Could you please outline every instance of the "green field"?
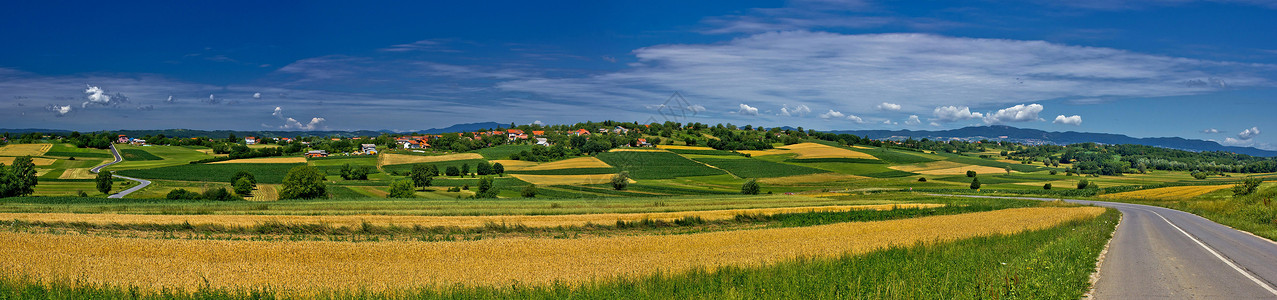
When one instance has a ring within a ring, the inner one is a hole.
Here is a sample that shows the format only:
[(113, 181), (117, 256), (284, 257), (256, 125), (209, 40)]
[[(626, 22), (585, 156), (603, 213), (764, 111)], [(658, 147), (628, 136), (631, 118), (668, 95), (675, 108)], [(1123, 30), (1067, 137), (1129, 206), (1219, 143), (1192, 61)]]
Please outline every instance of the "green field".
[(500, 160), (509, 159), (510, 155), (525, 151), (530, 151), (535, 145), (503, 145), (499, 146), (485, 148), (471, 152), (481, 154), (485, 159), (492, 160)]
[(154, 155), (144, 150), (140, 149), (124, 149), (119, 151), (123, 160), (129, 161), (150, 160), (163, 160), (163, 158)]
[(213, 158), (213, 156), (186, 147), (172, 146), (147, 146), (125, 145), (116, 145), (117, 150), (121, 151), (122, 156), (132, 150), (140, 150), (162, 159), (131, 160), (126, 157), (124, 161), (104, 169), (113, 171), (124, 170), (146, 169), (182, 165), (188, 164), (192, 161)]
[(609, 152), (597, 154), (597, 158), (621, 170), (628, 171), (633, 179), (667, 179), (680, 177), (713, 175), (724, 174), (724, 171), (715, 169), (670, 152), (646, 152), (623, 151), (619, 152)]
[(814, 168), (795, 165), (748, 158), (726, 158), (704, 157), (697, 157), (693, 159), (722, 169), (736, 176), (744, 178), (757, 178), (780, 177), (821, 173), (828, 171)]
[(163, 179), (185, 181), (228, 182), (235, 173), (242, 170), (253, 174), (259, 183), (281, 183), (289, 170), (294, 167), (305, 164), (248, 164), (228, 163), (226, 164), (185, 164), (174, 166), (146, 169), (124, 170), (115, 172), (120, 175), (146, 179)]

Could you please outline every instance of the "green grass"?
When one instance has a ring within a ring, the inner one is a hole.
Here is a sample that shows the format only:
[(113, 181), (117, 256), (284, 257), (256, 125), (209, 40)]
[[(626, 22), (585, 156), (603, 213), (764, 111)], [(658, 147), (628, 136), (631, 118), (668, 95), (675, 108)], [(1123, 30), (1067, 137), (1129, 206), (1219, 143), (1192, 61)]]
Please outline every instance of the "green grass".
[(785, 162), (800, 163), (847, 163), (870, 164), (885, 164), (886, 162), (874, 159), (852, 158), (814, 158), (800, 159), (795, 158), (791, 159), (786, 159)]
[(530, 151), (535, 145), (502, 145), (500, 146), (490, 147), (472, 151), (481, 155), (486, 159), (491, 160), (500, 160), (509, 159), (510, 155), (524, 151)]
[(722, 170), (712, 168), (670, 152), (652, 152), (621, 151), (601, 153), (596, 157), (610, 165), (629, 172), (631, 177), (635, 179), (666, 179), (689, 176), (701, 176), (725, 174)]
[(699, 149), (664, 149), (664, 150), (675, 153), (680, 154), (704, 155), (727, 156), (743, 156), (743, 154), (738, 153), (734, 152), (721, 150)]
[(506, 173), (515, 174), (542, 175), (579, 175), (602, 174), (614, 174), (619, 172), (619, 170), (615, 168), (571, 168), (569, 169), (534, 170), (512, 171), (506, 171)]
[[(468, 159), (464, 160), (458, 160), (430, 163), (418, 163), (425, 165), (435, 165), (439, 170), (442, 175), (448, 166), (454, 166), (459, 169), (464, 164), (469, 165), (469, 171), (472, 173), (476, 171), (476, 167), (478, 163), (487, 161), (482, 159)], [(396, 165), (385, 165), (381, 167), (385, 172), (390, 173), (396, 172), (405, 173), (410, 172), (414, 164), (398, 164)]]
[(154, 155), (144, 150), (140, 149), (124, 149), (119, 151), (122, 158), (127, 161), (144, 160), (163, 160), (163, 158)]
[(717, 158), (699, 157), (693, 159), (701, 162), (717, 167), (742, 178), (759, 178), (780, 177), (821, 173), (828, 172), (820, 169), (748, 158)]
[(377, 170), (377, 158), (374, 156), (340, 156), (342, 157), (313, 158), (309, 159), (307, 164), (315, 167), (327, 175), (340, 175), (340, 171), (343, 165), (349, 164), (353, 169), (357, 169), (361, 167), (370, 167), (374, 173), (379, 173)]
[(1032, 172), (1048, 170), (1048, 168), (1038, 165), (1014, 164), (1002, 162), (994, 160), (966, 156), (953, 154), (939, 154), (942, 156), (946, 157), (946, 160), (960, 163), (983, 166), (1003, 168), (1008, 167), (1015, 171), (1022, 172)]
[(189, 148), (177, 146), (149, 146), (117, 145), (117, 150), (121, 151), (121, 155), (132, 150), (142, 150), (163, 159), (159, 160), (131, 160), (125, 156), (125, 161), (106, 168), (104, 169), (113, 171), (155, 168), (172, 166), (185, 165), (192, 161), (213, 158), (213, 156)]
[(232, 175), (241, 170), (251, 172), (259, 183), (280, 183), (291, 168), (304, 164), (243, 164), (229, 163), (227, 164), (185, 164), (174, 166), (147, 169), (127, 170), (117, 171), (118, 175), (147, 179), (161, 179), (187, 181), (200, 181), (225, 182), (229, 180)]
[(81, 148), (77, 148), (69, 144), (55, 144), (42, 156), (49, 157), (67, 157), (86, 158), (113, 158), (114, 156), (110, 154), (109, 150), (101, 149)]

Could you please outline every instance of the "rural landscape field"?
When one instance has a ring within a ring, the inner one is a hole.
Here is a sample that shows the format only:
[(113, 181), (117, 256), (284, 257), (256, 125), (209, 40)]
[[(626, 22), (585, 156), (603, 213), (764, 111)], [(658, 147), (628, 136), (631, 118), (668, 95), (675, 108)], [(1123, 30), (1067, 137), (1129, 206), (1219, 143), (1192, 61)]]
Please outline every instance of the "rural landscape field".
[(1277, 134), (1277, 37), (1277, 4), (1270, 0), (885, 1), (881, 0), (621, 1), (159, 1), (66, 1), (9, 1), (0, 14), (0, 211), (0, 299), (1277, 299)]

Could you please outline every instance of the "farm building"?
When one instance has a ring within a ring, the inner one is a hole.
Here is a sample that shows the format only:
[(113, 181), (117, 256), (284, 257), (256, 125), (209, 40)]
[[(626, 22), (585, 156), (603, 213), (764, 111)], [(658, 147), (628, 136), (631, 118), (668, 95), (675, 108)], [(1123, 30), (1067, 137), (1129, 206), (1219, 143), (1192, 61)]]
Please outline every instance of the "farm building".
[(310, 158), (321, 157), (327, 157), (328, 155), (326, 151), (324, 150), (311, 150), (313, 151), (309, 151), (306, 153), (306, 157)]
[(374, 144), (361, 144), (361, 152), (371, 155), (377, 153), (376, 145)]
[(254, 145), (258, 143), (258, 141), (256, 137), (250, 137), (245, 137), (245, 139), (244, 140), (246, 145)]
[(122, 144), (127, 143), (129, 142), (129, 138), (125, 135), (118, 135), (117, 142)]
[(545, 146), (550, 146), (550, 144), (548, 142), (547, 138), (536, 138), (536, 145)]

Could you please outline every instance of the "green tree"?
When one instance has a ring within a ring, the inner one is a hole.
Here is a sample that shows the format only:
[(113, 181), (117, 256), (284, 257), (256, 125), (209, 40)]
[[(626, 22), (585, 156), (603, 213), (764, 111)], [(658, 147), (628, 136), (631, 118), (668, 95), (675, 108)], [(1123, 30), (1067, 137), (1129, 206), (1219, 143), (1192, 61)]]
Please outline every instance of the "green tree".
[(1047, 183), (1043, 185), (1044, 190), (1050, 190), (1052, 188), (1052, 184), (1051, 183)]
[(628, 171), (622, 171), (614, 176), (611, 181), (612, 187), (616, 190), (623, 190), (627, 188), (630, 175), (629, 175)]
[(445, 175), (448, 176), (459, 176), (461, 173), (459, 169), (455, 166), (448, 166), (445, 171)]
[(251, 196), (252, 191), (253, 187), (252, 183), (246, 178), (241, 178), (233, 184), (233, 188), (236, 194), (243, 197), (247, 197)]
[(761, 188), (759, 184), (757, 183), (756, 179), (749, 179), (743, 184), (741, 189), (741, 193), (747, 195), (755, 195), (759, 194)]
[(492, 175), (493, 173), (491, 165), (484, 161), (482, 161), (476, 164), (476, 171), (477, 175)]
[(537, 192), (537, 188), (535, 184), (529, 184), (529, 185), (523, 188), (520, 193), (522, 197), (529, 198), (533, 198), (536, 196)]
[(1246, 178), (1245, 180), (1237, 184), (1233, 187), (1233, 191), (1235, 195), (1240, 196), (1248, 195), (1254, 193), (1262, 182), (1262, 179), (1258, 178)]
[(495, 174), (504, 176), (503, 175), (505, 171), (505, 170), (504, 166), (500, 163), (493, 163), (492, 167), (494, 175)]
[(206, 190), (202, 196), (203, 199), (217, 201), (224, 201), (241, 200), (240, 198), (236, 197), (224, 188), (220, 187), (219, 188)]
[(305, 199), (322, 197), (326, 195), (326, 186), (324, 182), (324, 175), (314, 168), (309, 166), (299, 166), (290, 169), (283, 180), (282, 189), (279, 195), (280, 199)]
[(970, 189), (976, 190), (974, 189), (980, 189), (981, 185), (981, 184), (978, 177), (975, 178), (974, 177), (970, 185)]
[(402, 179), (396, 181), (391, 184), (389, 194), (386, 198), (414, 198), (416, 197), (413, 186), (414, 186), (414, 181), (406, 179)]
[(233, 184), (237, 182), (242, 178), (246, 179), (250, 182), (253, 187), (256, 187), (257, 182), (253, 174), (247, 171), (241, 170), (235, 173), (232, 177), (229, 182)]
[(460, 168), (460, 172), (462, 176), (471, 174), (470, 173), (470, 169), (469, 164), (463, 163)]
[(422, 188), (427, 187), (432, 185), (433, 178), (437, 172), (431, 172), (430, 168), (434, 168), (433, 164), (429, 166), (421, 164), (414, 165), (408, 176), (414, 186)]
[(1082, 179), (1078, 181), (1077, 185), (1077, 189), (1084, 189), (1091, 185), (1090, 184), (1088, 180), (1084, 179)]
[(972, 178), (977, 176), (977, 174), (976, 172), (972, 170), (968, 170), (967, 172), (966, 170), (966, 177), (972, 177)]
[(353, 170), (349, 163), (342, 165), (340, 169), (340, 177), (345, 180), (351, 180), (353, 177)]
[(1012, 170), (1013, 169), (1009, 166), (1004, 166), (1004, 170), (1008, 175), (1011, 174)]
[(113, 183), (111, 173), (110, 171), (100, 171), (96, 177), (96, 187), (98, 191), (104, 194), (109, 194), (113, 187)]
[(494, 179), (491, 177), (485, 177), (480, 178), (478, 184), (478, 188), (475, 197), (478, 198), (497, 198), (498, 189), (494, 185)]
[(8, 172), (11, 173), (14, 181), (10, 183), (12, 187), (11, 194), (18, 196), (24, 196), (34, 193), (34, 188), (38, 183), (35, 166), (30, 156), (23, 156), (15, 159)]

